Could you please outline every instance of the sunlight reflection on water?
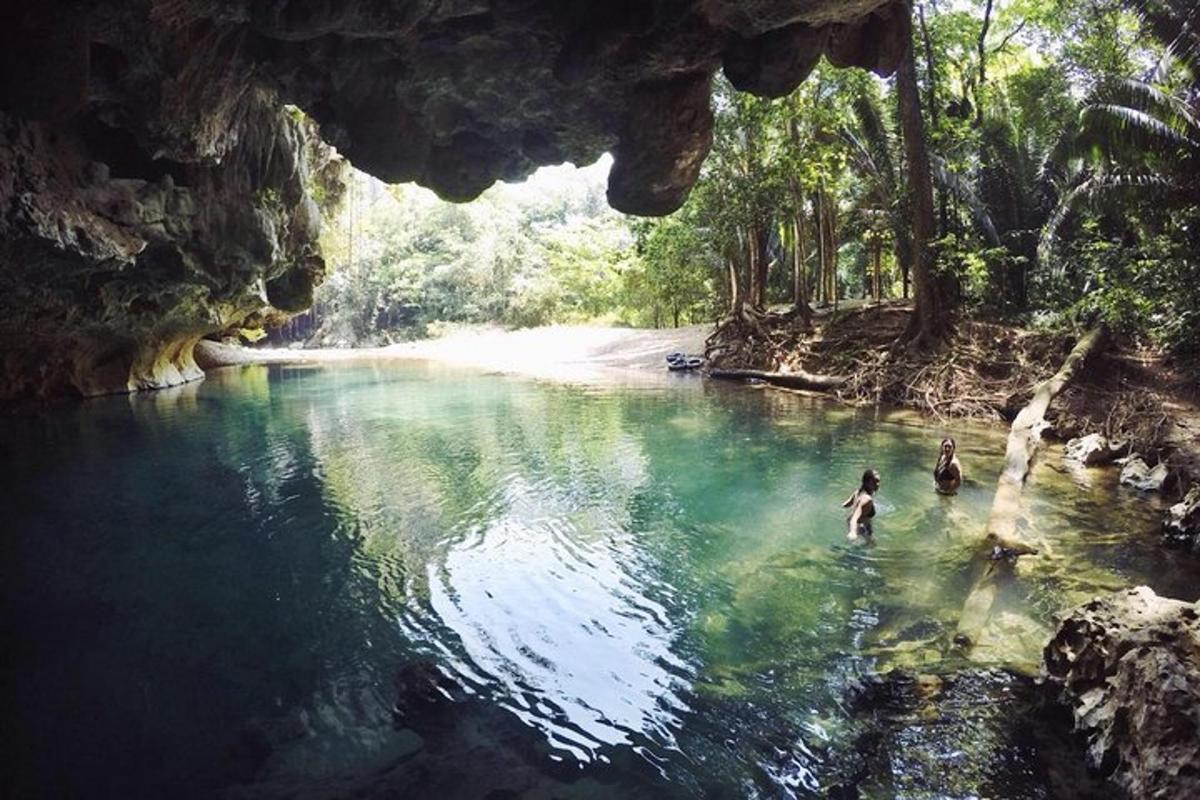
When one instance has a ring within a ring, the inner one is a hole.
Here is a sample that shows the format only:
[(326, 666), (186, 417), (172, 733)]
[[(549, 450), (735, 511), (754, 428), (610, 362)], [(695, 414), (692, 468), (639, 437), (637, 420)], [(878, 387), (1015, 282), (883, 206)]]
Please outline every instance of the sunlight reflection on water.
[[(962, 665), (949, 647), (1003, 451), (1002, 429), (955, 426), (969, 481), (954, 499), (933, 494), (928, 463), (944, 430), (906, 416), (859, 412), (802, 397), (687, 381), (648, 389), (575, 388), (421, 367), (237, 370), (176, 393), (101, 400), (18, 424), (0, 419), (13, 450), (4, 483), (13, 490), (6, 547), (5, 632), (22, 643), (5, 665), (7, 684), (24, 686), (12, 716), (21, 727), (19, 787), (59, 774), (63, 793), (155, 794), (245, 797), (287, 796), (317, 785), (330, 797), (372, 792), (472, 797), (515, 786), (533, 796), (812, 796), (828, 791), (864, 734), (849, 695), (864, 675), (896, 667), (938, 674)], [(1112, 478), (1055, 472), (1051, 454), (1029, 484), (1027, 522), (1052, 539), (1061, 562), (1050, 560), (997, 607), (1002, 646), (980, 656), (1005, 665), (1034, 661), (1054, 614), (1092, 592), (1142, 580), (1173, 594), (1188, 587), (1150, 534), (1156, 509), (1115, 500)], [(916, 706), (935, 722), (880, 740), (896, 786), (917, 786), (925, 775), (949, 795), (1038, 796), (1039, 766), (1011, 785), (991, 772), (1033, 757), (993, 706), (1005, 698), (1012, 679), (991, 673), (944, 689), (957, 705)], [(842, 502), (867, 465), (883, 472), (874, 543), (848, 544)], [(970, 770), (929, 772), (939, 756), (967, 752)]]

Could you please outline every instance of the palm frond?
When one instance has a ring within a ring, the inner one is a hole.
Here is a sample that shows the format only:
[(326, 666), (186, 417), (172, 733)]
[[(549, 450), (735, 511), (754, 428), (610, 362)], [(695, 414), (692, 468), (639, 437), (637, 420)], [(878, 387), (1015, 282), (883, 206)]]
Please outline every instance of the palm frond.
[(1175, 129), (1164, 121), (1144, 111), (1127, 106), (1108, 103), (1094, 103), (1085, 107), (1082, 113), (1084, 130), (1092, 135), (1097, 145), (1111, 152), (1114, 145), (1135, 148), (1146, 152), (1164, 153), (1178, 147), (1200, 148), (1200, 143)]
[(1081, 114), (1065, 123), (1043, 157), (1038, 174), (1038, 182), (1042, 187), (1060, 183), (1069, 166), (1074, 162), (1082, 161), (1083, 153), (1079, 143), (1081, 138), (1080, 121)]
[(1143, 195), (1149, 192), (1166, 195), (1175, 193), (1182, 188), (1174, 179), (1150, 173), (1115, 174), (1101, 173), (1082, 178), (1078, 183), (1062, 195), (1058, 204), (1043, 227), (1038, 247), (1038, 258), (1041, 263), (1048, 263), (1047, 258), (1059, 230), (1070, 214), (1083, 203), (1096, 204), (1114, 201), (1122, 194), (1133, 191)]
[(981, 200), (968, 179), (948, 168), (941, 158), (933, 157), (931, 166), (934, 180), (966, 206), (977, 226), (992, 246), (1000, 246), (1001, 242), (987, 206)]
[(849, 146), (852, 152), (851, 156), (854, 161), (869, 174), (879, 173), (879, 167), (866, 143), (852, 129), (845, 127), (840, 130), (841, 137)]
[(981, 153), (983, 168), (979, 177), (979, 196), (992, 210), (993, 221), (1003, 230), (1025, 227), (1035, 204), (1034, 196), (1038, 189), (1038, 176), (1026, 143), (1009, 117), (986, 116), (981, 132)]
[(1090, 99), (1095, 102), (1116, 104), (1141, 110), (1154, 115), (1180, 133), (1191, 138), (1200, 138), (1200, 117), (1186, 99), (1170, 92), (1164, 91), (1148, 81), (1125, 79), (1106, 84), (1095, 91)]
[(895, 183), (895, 169), (892, 157), (891, 141), (880, 110), (875, 100), (866, 94), (861, 93), (853, 99), (852, 107), (866, 146), (880, 171), (888, 176), (891, 183)]
[(1200, 87), (1200, 7), (1192, 0), (1129, 0), (1128, 4), (1141, 20), (1144, 28), (1167, 48), (1168, 53), (1190, 68), (1193, 88)]

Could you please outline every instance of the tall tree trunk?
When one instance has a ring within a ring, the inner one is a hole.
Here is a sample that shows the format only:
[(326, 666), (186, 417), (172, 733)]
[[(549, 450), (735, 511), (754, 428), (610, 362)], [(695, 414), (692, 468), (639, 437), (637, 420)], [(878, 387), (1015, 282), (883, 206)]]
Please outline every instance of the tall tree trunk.
[(803, 320), (806, 326), (811, 323), (812, 311), (809, 303), (806, 271), (805, 266), (807, 258), (805, 247), (802, 205), (793, 218), (794, 236), (794, 307)]
[(874, 296), (876, 304), (880, 304), (882, 300), (881, 262), (882, 248), (882, 243), (878, 238), (874, 240), (873, 248), (874, 264), (873, 287)]
[(831, 239), (829, 235), (829, 198), (823, 189), (821, 193), (822, 199), (821, 232), (823, 243), (823, 255), (825, 262), (823, 269), (823, 273), (825, 285), (824, 292), (827, 304), (833, 304), (836, 300), (833, 289), (834, 281), (832, 274), (832, 268), (834, 263), (831, 250)]
[(921, 114), (911, 37), (896, 74), (896, 86), (900, 119), (906, 156), (913, 225), (913, 272), (915, 311), (905, 335), (906, 339), (919, 347), (927, 346), (942, 338), (949, 326), (949, 310), (941, 280), (934, 273), (930, 244), (934, 231), (932, 184), (925, 129)]
[(744, 240), (747, 269), (747, 282), (748, 288), (747, 299), (751, 308), (757, 308), (761, 306), (761, 301), (756, 279), (758, 274), (756, 236), (754, 229), (747, 229)]
[(744, 228), (737, 231), (737, 243), (733, 250), (732, 256), (735, 267), (734, 279), (737, 283), (738, 301), (736, 309), (740, 316), (746, 305), (754, 306), (753, 284), (753, 266), (751, 262), (751, 253), (752, 249), (749, 244), (749, 232)]
[(798, 219), (793, 219), (791, 233), (792, 265), (792, 293), (793, 307), (797, 312), (802, 308), (802, 288), (801, 277), (803, 264), (802, 249), (802, 234)]
[(825, 277), (826, 258), (825, 253), (825, 242), (823, 232), (821, 204), (821, 194), (818, 190), (813, 197), (814, 230), (817, 247), (817, 272), (814, 287), (817, 297), (818, 305), (827, 301)]
[(902, 277), (902, 297), (908, 300), (912, 255), (911, 232), (908, 226), (909, 222), (909, 216), (902, 208), (899, 213), (893, 213), (889, 215), (893, 237), (893, 250), (897, 265)]
[(993, 5), (993, 0), (986, 0), (985, 10), (977, 43), (978, 53), (978, 82), (976, 86), (975, 95), (976, 116), (975, 123), (978, 128), (983, 125), (983, 106), (982, 95), (986, 78), (986, 38), (989, 30)]
[(730, 284), (730, 311), (733, 316), (740, 316), (743, 303), (743, 297), (741, 291), (736, 260), (731, 257), (727, 259), (727, 265)]
[(767, 305), (767, 287), (770, 262), (767, 245), (768, 245), (767, 231), (761, 225), (756, 225), (752, 230), (751, 242), (754, 254), (753, 261), (754, 269), (753, 278), (755, 286), (756, 308), (764, 309)]
[[(923, 2), (917, 5), (920, 28), (924, 45), (928, 82), (926, 97), (926, 102), (930, 115), (931, 127), (936, 131), (938, 127), (940, 109), (938, 104), (936, 91), (937, 75), (936, 65), (931, 39), (926, 22)], [(940, 185), (937, 189), (938, 209), (938, 225), (937, 234), (940, 238), (946, 234), (948, 213), (946, 191)]]
[(822, 188), (821, 195), (823, 199), (822, 206), (824, 223), (822, 236), (825, 242), (823, 250), (826, 261), (825, 269), (826, 291), (827, 302), (831, 302), (836, 313), (838, 303), (837, 268), (837, 251), (834, 216), (834, 208), (827, 193)]

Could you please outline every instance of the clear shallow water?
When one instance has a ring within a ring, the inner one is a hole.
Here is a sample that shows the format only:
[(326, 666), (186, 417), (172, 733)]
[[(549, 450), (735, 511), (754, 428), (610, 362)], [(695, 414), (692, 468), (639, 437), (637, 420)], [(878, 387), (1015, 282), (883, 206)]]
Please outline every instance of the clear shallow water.
[[(168, 393), (104, 399), (0, 420), (5, 493), (3, 596), (5, 796), (338, 797), (819, 797), (855, 785), (864, 796), (1055, 797), (1047, 747), (1020, 717), (1031, 692), (1005, 670), (1034, 665), (1054, 613), (1097, 592), (1143, 582), (1169, 595), (1196, 599), (1187, 565), (1156, 547), (1157, 508), (1115, 493), (1111, 473), (1070, 474), (1049, 457), (1029, 486), (1028, 525), (1051, 542), (1054, 554), (1002, 595), (976, 665), (965, 665), (950, 646), (1003, 448), (1003, 429), (956, 428), (969, 483), (955, 499), (933, 494), (928, 473), (943, 429), (785, 394), (714, 385), (686, 378), (655, 388), (583, 389), (420, 367), (247, 368)], [(867, 465), (883, 473), (874, 547), (848, 544), (841, 503)], [(920, 677), (882, 691), (863, 677), (895, 668)]]

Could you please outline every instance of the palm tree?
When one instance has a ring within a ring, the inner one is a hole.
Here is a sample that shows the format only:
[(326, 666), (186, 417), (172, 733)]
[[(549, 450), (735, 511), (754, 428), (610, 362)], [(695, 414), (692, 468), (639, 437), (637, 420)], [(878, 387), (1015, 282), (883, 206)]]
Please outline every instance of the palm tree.
[(1076, 127), (1052, 156), (1053, 163), (1071, 175), (1055, 209), (1043, 230), (1041, 245), (1044, 253), (1071, 212), (1084, 202), (1102, 203), (1130, 194), (1141, 197), (1151, 196), (1167, 208), (1200, 203), (1200, 109), (1195, 92), (1174, 93), (1142, 80), (1127, 80), (1097, 89), (1082, 105)]
[(871, 214), (882, 214), (891, 233), (897, 263), (902, 275), (904, 296), (907, 296), (913, 254), (909, 210), (901, 172), (897, 167), (899, 143), (895, 134), (886, 126), (876, 94), (861, 89), (851, 103), (856, 125), (843, 128), (842, 135), (850, 147), (850, 156), (856, 172), (861, 177), (865, 196), (861, 204)]
[(1131, 6), (1141, 19), (1145, 30), (1165, 44), (1165, 54), (1149, 79), (1126, 79), (1098, 87), (1082, 104), (1077, 120), (1052, 155), (1051, 163), (1070, 177), (1042, 233), (1040, 248), (1044, 253), (1071, 212), (1084, 202), (1106, 203), (1124, 196), (1153, 199), (1166, 209), (1200, 204), (1200, 7), (1192, 0), (1132, 0)]

